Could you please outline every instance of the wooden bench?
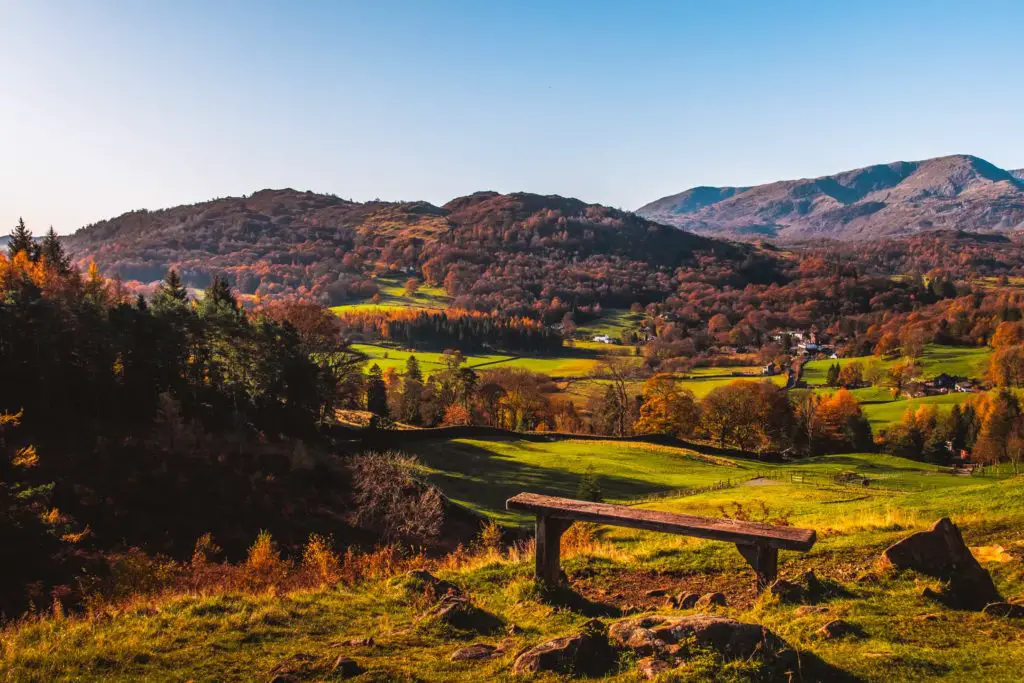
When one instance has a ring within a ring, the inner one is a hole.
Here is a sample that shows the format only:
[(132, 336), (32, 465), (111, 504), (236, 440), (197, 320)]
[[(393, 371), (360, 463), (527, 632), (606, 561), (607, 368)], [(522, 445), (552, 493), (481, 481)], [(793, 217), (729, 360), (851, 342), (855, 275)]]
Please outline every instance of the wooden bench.
[(560, 538), (574, 520), (656, 531), (735, 543), (740, 553), (753, 568), (757, 576), (757, 591), (762, 591), (777, 578), (778, 549), (808, 551), (816, 542), (816, 532), (812, 530), (725, 519), (708, 518), (527, 493), (521, 493), (506, 501), (506, 509), (533, 512), (536, 516), (536, 578), (552, 587), (560, 581)]

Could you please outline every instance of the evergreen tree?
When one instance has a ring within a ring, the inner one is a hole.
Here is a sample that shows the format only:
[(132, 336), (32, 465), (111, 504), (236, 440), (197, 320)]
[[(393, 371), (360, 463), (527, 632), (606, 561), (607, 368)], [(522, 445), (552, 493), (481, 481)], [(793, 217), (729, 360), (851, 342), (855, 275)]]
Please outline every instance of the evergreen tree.
[(200, 307), (201, 314), (205, 316), (234, 315), (240, 312), (239, 304), (226, 279), (215, 275), (210, 285), (204, 292)]
[(828, 386), (833, 387), (838, 386), (839, 383), (840, 367), (838, 363), (829, 366), (827, 374), (826, 382)]
[(367, 410), (376, 415), (384, 417), (388, 416), (387, 388), (383, 378), (382, 372), (377, 364), (373, 364), (369, 370), (368, 374), (366, 395), (367, 399)]
[(32, 232), (26, 227), (22, 218), (19, 218), (18, 223), (9, 235), (8, 251), (11, 257), (22, 251), (26, 252), (30, 259), (34, 261), (38, 259), (38, 246), (34, 243)]
[(51, 226), (49, 230), (44, 237), (40, 250), (40, 255), (50, 267), (54, 268), (59, 273), (63, 275), (70, 273), (71, 267), (71, 263), (69, 258), (65, 252), (63, 246), (59, 237)]
[(422, 374), (417, 359), (411, 354), (406, 363), (406, 370), (402, 385), (401, 419), (410, 424), (419, 424), (421, 420), (421, 400), (423, 392)]
[(188, 293), (177, 272), (171, 268), (157, 289), (153, 298), (154, 310), (159, 313), (182, 309), (188, 304)]

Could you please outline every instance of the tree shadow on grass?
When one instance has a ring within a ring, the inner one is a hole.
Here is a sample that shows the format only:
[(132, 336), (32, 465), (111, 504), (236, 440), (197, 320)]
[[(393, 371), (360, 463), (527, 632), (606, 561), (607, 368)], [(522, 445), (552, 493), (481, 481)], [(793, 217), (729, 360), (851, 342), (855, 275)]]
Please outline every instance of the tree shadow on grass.
[(608, 603), (592, 601), (573, 589), (568, 583), (564, 582), (555, 587), (542, 587), (541, 592), (541, 598), (543, 602), (557, 608), (580, 614), (591, 618), (604, 617), (620, 617), (624, 614), (622, 610), (616, 606)]
[[(575, 498), (583, 474), (557, 469), (558, 457), (552, 454), (552, 467), (537, 466), (473, 444), (446, 442), (439, 448), (437, 443), (416, 444), (409, 441), (405, 449), (416, 454), (422, 463), (433, 470), (429, 475), (429, 480), (451, 498), (467, 502), (475, 507), (497, 511), (504, 511), (506, 500), (521, 492), (527, 492)], [(618, 498), (638, 497), (665, 490), (665, 486), (630, 478), (598, 473), (601, 487), (606, 494)], [(503, 438), (492, 441), (509, 441)]]

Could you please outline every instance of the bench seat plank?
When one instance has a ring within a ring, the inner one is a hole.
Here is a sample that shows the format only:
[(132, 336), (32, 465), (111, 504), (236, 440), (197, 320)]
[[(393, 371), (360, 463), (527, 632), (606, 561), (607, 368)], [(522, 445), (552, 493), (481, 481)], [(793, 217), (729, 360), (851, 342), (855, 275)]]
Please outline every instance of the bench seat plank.
[(725, 519), (715, 519), (614, 505), (527, 493), (521, 493), (507, 500), (507, 510), (519, 510), (557, 519), (586, 521), (684, 535), (729, 542), (741, 545), (760, 545), (778, 549), (808, 551), (816, 542), (816, 532), (812, 530)]

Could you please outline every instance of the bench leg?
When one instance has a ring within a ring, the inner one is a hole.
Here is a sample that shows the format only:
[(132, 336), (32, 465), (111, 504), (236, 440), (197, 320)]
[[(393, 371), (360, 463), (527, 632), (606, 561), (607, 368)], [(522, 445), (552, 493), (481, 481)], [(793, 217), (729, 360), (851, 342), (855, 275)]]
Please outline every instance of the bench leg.
[(737, 549), (755, 571), (757, 579), (756, 588), (759, 594), (774, 582), (777, 577), (778, 557), (778, 549), (766, 545), (754, 544), (737, 544)]
[(535, 553), (536, 569), (536, 579), (550, 588), (558, 585), (561, 579), (560, 562), (560, 538), (571, 522), (546, 516), (538, 515), (536, 519)]

